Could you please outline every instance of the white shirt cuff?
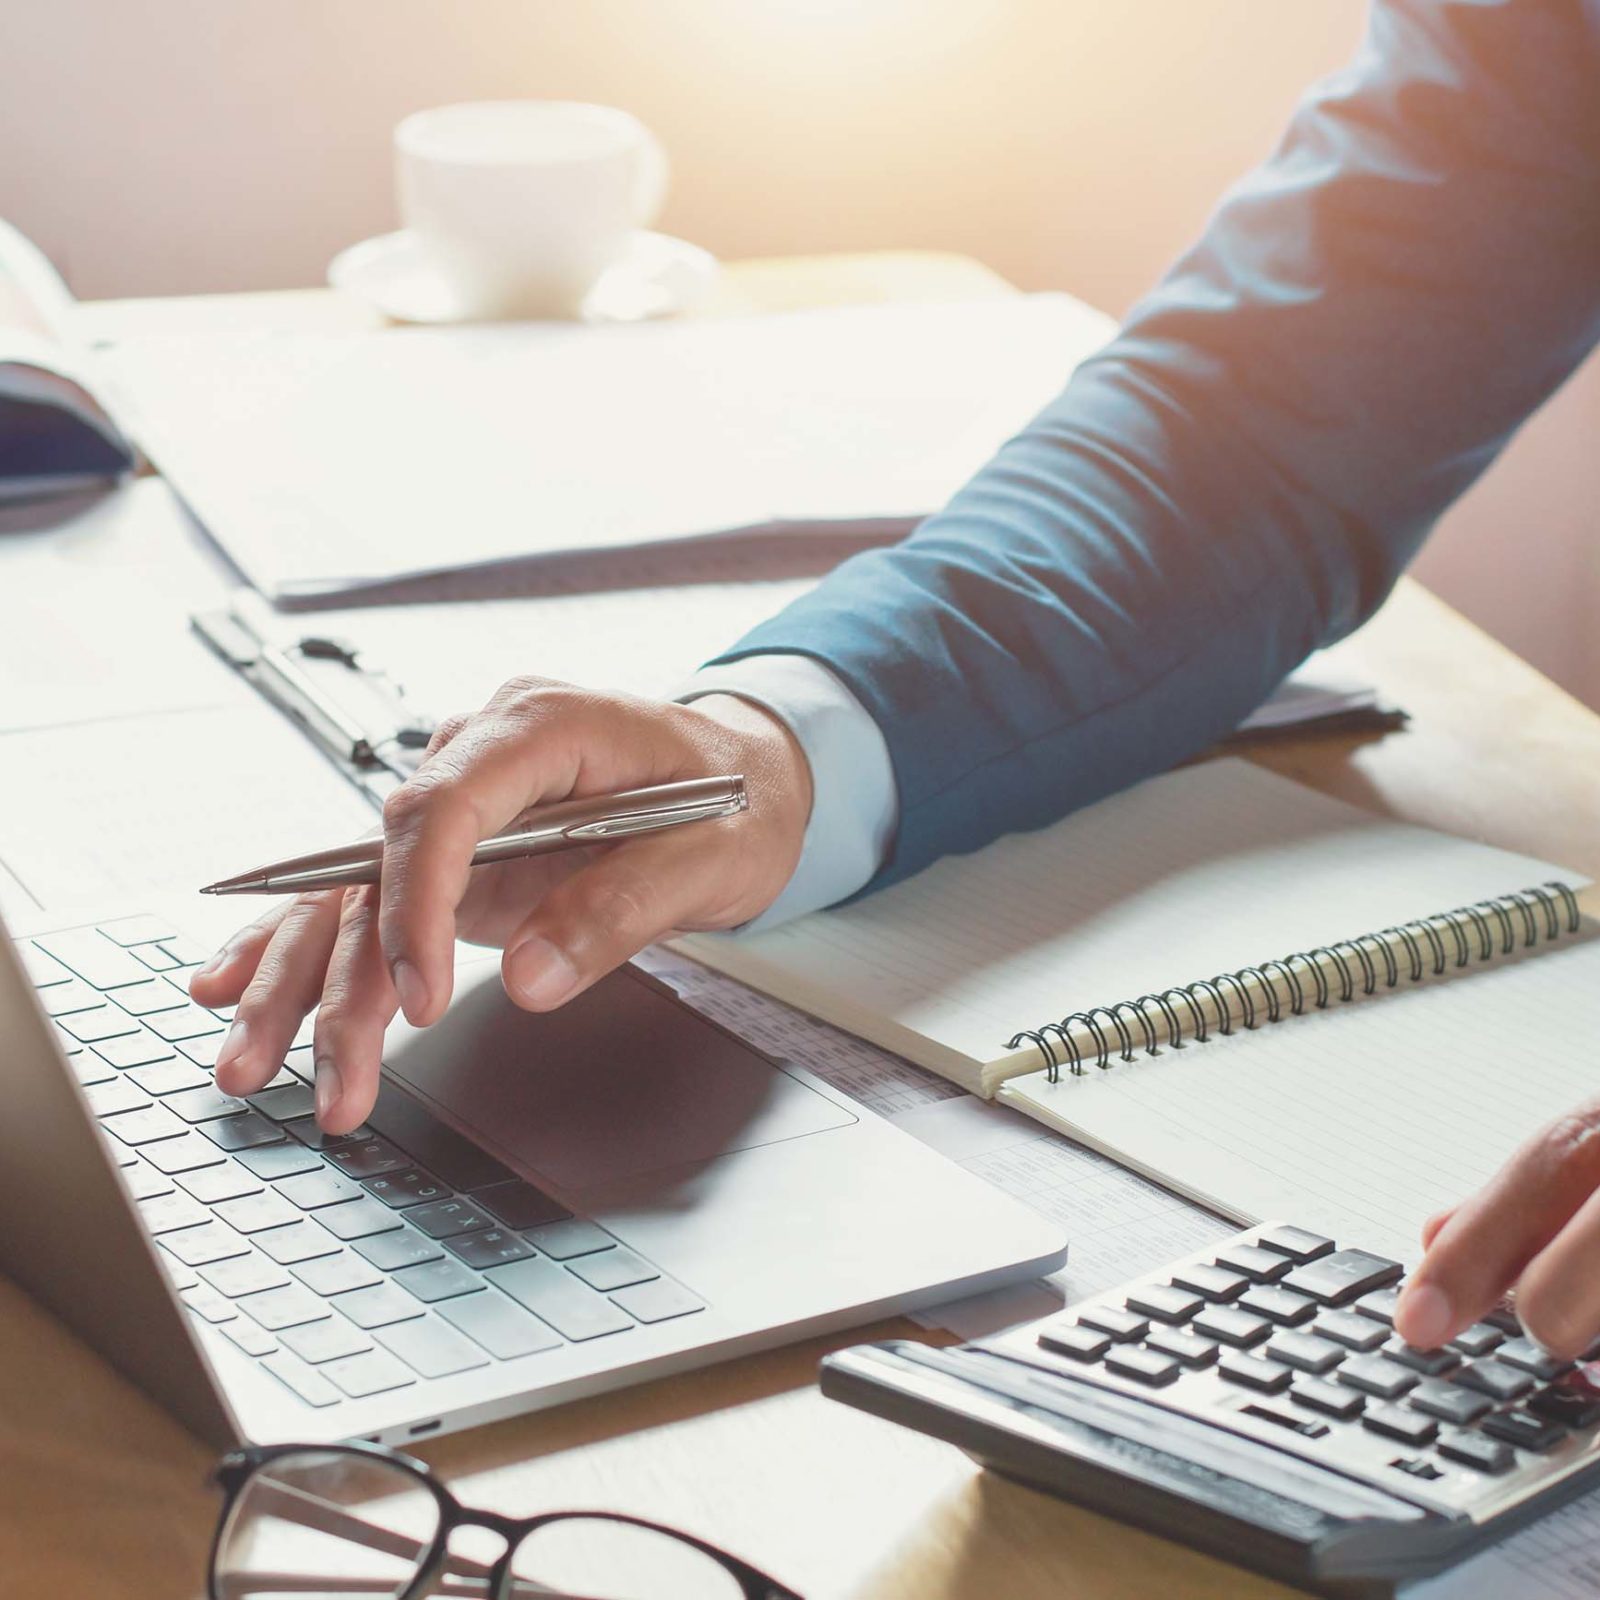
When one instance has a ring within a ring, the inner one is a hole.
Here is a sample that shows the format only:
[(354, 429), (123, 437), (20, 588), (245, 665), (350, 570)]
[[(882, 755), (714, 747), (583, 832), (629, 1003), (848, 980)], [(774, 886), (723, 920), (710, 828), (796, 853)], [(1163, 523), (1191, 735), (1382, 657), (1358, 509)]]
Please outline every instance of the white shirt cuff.
[(730, 693), (759, 705), (786, 723), (800, 743), (811, 769), (813, 802), (800, 860), (786, 888), (767, 910), (738, 931), (761, 930), (847, 898), (872, 879), (889, 852), (898, 818), (898, 795), (887, 745), (876, 722), (842, 680), (816, 659), (796, 654), (768, 652), (701, 669), (675, 698), (684, 703), (711, 693)]

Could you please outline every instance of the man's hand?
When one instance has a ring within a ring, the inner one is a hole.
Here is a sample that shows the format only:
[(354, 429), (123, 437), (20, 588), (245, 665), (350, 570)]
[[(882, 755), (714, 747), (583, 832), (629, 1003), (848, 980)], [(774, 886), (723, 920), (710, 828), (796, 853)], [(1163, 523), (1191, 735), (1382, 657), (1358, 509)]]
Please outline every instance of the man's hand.
[(1489, 1311), (1507, 1290), (1517, 1285), (1517, 1314), (1530, 1336), (1556, 1356), (1576, 1357), (1600, 1336), (1600, 1126), (1600, 1100), (1563, 1117), (1530, 1140), (1483, 1189), (1457, 1207), (1430, 1220), (1424, 1231), (1425, 1256), (1400, 1299), (1395, 1327), (1410, 1343), (1430, 1349), (1448, 1340)]
[[(390, 797), (385, 807), (382, 886), (302, 895), (242, 930), (192, 978), (191, 993), (204, 1006), (239, 1005), (216, 1064), (218, 1086), (233, 1094), (253, 1094), (277, 1072), (303, 1017), (320, 1002), (314, 1037), (317, 1119), (331, 1133), (355, 1129), (375, 1104), (384, 1029), (399, 1009), (416, 1026), (437, 1021), (451, 999), (455, 937), (503, 947), (502, 977), (509, 997), (530, 1011), (553, 1010), (652, 942), (672, 932), (731, 927), (758, 915), (779, 895), (798, 861), (812, 801), (806, 758), (786, 726), (760, 708), (730, 695), (709, 695), (687, 706), (600, 694), (530, 677), (507, 683), (480, 713), (441, 726), (418, 773)], [(587, 850), (471, 869), (471, 852), (530, 805), (726, 773), (744, 774), (750, 808), (742, 815)]]

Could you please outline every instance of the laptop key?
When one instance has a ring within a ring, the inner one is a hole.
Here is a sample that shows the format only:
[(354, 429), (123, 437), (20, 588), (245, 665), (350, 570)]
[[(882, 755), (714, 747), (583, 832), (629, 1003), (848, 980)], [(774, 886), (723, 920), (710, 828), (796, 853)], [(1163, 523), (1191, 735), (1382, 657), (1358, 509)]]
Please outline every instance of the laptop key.
[(37, 938), (35, 943), (73, 973), (97, 989), (110, 990), (123, 985), (141, 982), (148, 978), (148, 969), (130, 953), (95, 929), (85, 928)]
[(175, 1048), (194, 1065), (207, 1069), (214, 1068), (227, 1035), (222, 1033), (179, 1041)]
[(507, 1227), (519, 1231), (566, 1219), (572, 1215), (570, 1210), (531, 1184), (520, 1179), (507, 1183), (496, 1184), (473, 1193), (474, 1199)]
[(175, 1059), (175, 1050), (170, 1046), (141, 1030), (121, 1036), (94, 1042), (93, 1049), (95, 1054), (117, 1069), (126, 1069)]
[(135, 946), (130, 952), (147, 970), (162, 973), (178, 969), (181, 964), (157, 944)]
[(247, 1109), (243, 1101), (222, 1092), (208, 1081), (199, 1087), (170, 1095), (163, 1102), (171, 1111), (188, 1123), (195, 1124), (241, 1113)]
[(252, 1111), (247, 1111), (242, 1114), (201, 1123), (198, 1131), (224, 1150), (236, 1151), (277, 1142), (283, 1139), (282, 1131), (274, 1124)]
[(409, 1168), (367, 1179), (363, 1186), (369, 1194), (396, 1210), (452, 1197), (452, 1191), (431, 1174), (418, 1168)]
[[(409, 1166), (410, 1160), (384, 1138), (372, 1138), (357, 1142), (332, 1146), (326, 1152), (326, 1158), (331, 1165), (348, 1177), (359, 1180)], [(304, 1136), (297, 1126), (294, 1131), (297, 1138)]]
[(412, 1373), (391, 1355), (379, 1350), (326, 1363), (316, 1370), (328, 1376), (347, 1396), (360, 1398), (409, 1385), (416, 1381)]
[(422, 1315), (422, 1304), (389, 1281), (375, 1286), (351, 1291), (328, 1302), (362, 1329), (372, 1329)]
[(155, 1013), (144, 1019), (146, 1026), (169, 1043), (227, 1031), (226, 1025), (209, 1011), (185, 1001), (179, 1008)]
[(161, 1011), (176, 1009), (185, 1003), (186, 997), (170, 983), (158, 978), (147, 978), (144, 982), (132, 984), (115, 990), (113, 998), (116, 1004), (132, 1016), (143, 1017)]
[(286, 1085), (275, 1087), (270, 1086), (250, 1097), (249, 1102), (254, 1108), (276, 1122), (286, 1122), (313, 1115), (315, 1107), (313, 1091), (304, 1084), (295, 1081)]
[(196, 1199), (208, 1205), (260, 1192), (263, 1186), (247, 1170), (232, 1162), (225, 1160), (220, 1164), (183, 1175), (176, 1181)]
[(550, 1328), (494, 1289), (452, 1299), (436, 1304), (436, 1313), (498, 1359), (507, 1360), (563, 1347), (563, 1342)]
[(300, 1119), (288, 1126), (287, 1131), (297, 1140), (311, 1149), (324, 1153), (358, 1143), (371, 1140), (374, 1136), (372, 1128), (366, 1124), (346, 1134), (330, 1134), (312, 1120)]
[(177, 931), (163, 918), (150, 914), (139, 914), (98, 925), (97, 932), (124, 948), (177, 937)]
[(220, 1325), (237, 1317), (238, 1312), (229, 1301), (203, 1284), (182, 1292), (181, 1297), (186, 1307), (212, 1325)]
[(403, 1267), (441, 1258), (444, 1254), (442, 1247), (412, 1229), (403, 1228), (394, 1231), (356, 1241), (353, 1247), (373, 1265), (384, 1271), (392, 1271)]
[(459, 1235), (444, 1240), (448, 1249), (471, 1267), (484, 1268), (531, 1257), (535, 1254), (533, 1248), (518, 1235), (503, 1228), (491, 1228)]
[(124, 1144), (136, 1148), (182, 1135), (185, 1131), (185, 1125), (160, 1105), (152, 1104), (142, 1108), (107, 1117), (102, 1126)]
[(282, 1179), (276, 1183), (277, 1192), (292, 1204), (304, 1211), (314, 1211), (326, 1206), (335, 1205), (359, 1198), (362, 1192), (360, 1187), (325, 1167), (319, 1162), (315, 1171), (308, 1171)]
[(609, 1292), (659, 1278), (661, 1274), (658, 1269), (625, 1247), (620, 1247), (597, 1254), (579, 1258), (568, 1264), (568, 1270), (598, 1291)]
[(311, 1213), (315, 1220), (341, 1241), (354, 1241), (397, 1229), (402, 1225), (396, 1214), (372, 1199), (364, 1198), (320, 1209)]
[(117, 1077), (116, 1070), (97, 1056), (80, 1048), (68, 1056), (69, 1064), (79, 1083), (85, 1087), (111, 1081)]
[(237, 1305), (262, 1326), (273, 1332), (296, 1325), (317, 1321), (329, 1315), (328, 1304), (297, 1283), (240, 1297)]
[(335, 1254), (297, 1263), (291, 1269), (296, 1277), (314, 1292), (327, 1298), (355, 1289), (367, 1287), (382, 1282), (381, 1275), (365, 1260), (349, 1251), (341, 1250)]
[(292, 1224), (270, 1230), (256, 1237), (257, 1245), (276, 1262), (287, 1266), (336, 1252), (340, 1246), (331, 1235), (308, 1220), (303, 1219)]
[(676, 1281), (664, 1277), (615, 1291), (610, 1298), (637, 1321), (649, 1324), (670, 1320), (704, 1310), (706, 1304)]
[(194, 1132), (190, 1131), (177, 1138), (161, 1140), (140, 1150), (143, 1158), (163, 1173), (173, 1175), (220, 1163), (224, 1158), (214, 1146)]
[(291, 1281), (284, 1269), (257, 1251), (208, 1264), (199, 1269), (200, 1275), (213, 1289), (231, 1299), (285, 1286)]
[(71, 981), (72, 973), (53, 957), (37, 947), (33, 942), (25, 940), (19, 942), (16, 947), (29, 978), (36, 990)]
[(122, 1170), (123, 1181), (134, 1201), (144, 1201), (174, 1192), (174, 1182), (140, 1159), (136, 1158), (131, 1166)]
[(488, 1365), (488, 1358), (479, 1347), (433, 1315), (428, 1316), (377, 1330), (374, 1336), (379, 1343), (425, 1378), (440, 1378)]
[(138, 1032), (141, 1024), (108, 1003), (101, 1006), (55, 1019), (55, 1026), (80, 1043), (93, 1044), (115, 1037)]
[(261, 1365), (308, 1405), (320, 1408), (338, 1403), (341, 1397), (335, 1387), (316, 1370), (306, 1365), (290, 1353), (280, 1352), (262, 1359)]
[(213, 1208), (214, 1214), (243, 1234), (250, 1235), (300, 1221), (300, 1213), (272, 1191), (263, 1192), (216, 1203)]
[(155, 1237), (184, 1228), (196, 1226), (209, 1220), (209, 1212), (186, 1194), (170, 1193), (140, 1203), (138, 1208), (146, 1229)]
[(246, 1254), (249, 1250), (248, 1242), (226, 1225), (214, 1220), (200, 1225), (161, 1235), (161, 1246), (186, 1265), (195, 1268), (233, 1256)]
[(279, 1343), (273, 1335), (255, 1323), (239, 1316), (222, 1327), (220, 1331), (234, 1344), (246, 1354), (255, 1357), (267, 1357), (279, 1350)]
[(237, 1162), (259, 1178), (275, 1182), (298, 1174), (324, 1171), (323, 1164), (318, 1155), (299, 1145), (286, 1143), (238, 1151)]
[(433, 1238), (444, 1238), (490, 1226), (491, 1218), (474, 1203), (464, 1199), (452, 1198), (411, 1208), (406, 1212), (407, 1221)]
[(54, 1019), (75, 1013), (96, 1010), (107, 1005), (103, 993), (74, 978), (64, 983), (39, 991), (39, 1001), (46, 1014)]
[(430, 1303), (481, 1290), (485, 1282), (479, 1275), (446, 1256), (437, 1260), (398, 1270), (393, 1273), (392, 1280), (423, 1303)]
[(580, 1217), (530, 1230), (526, 1236), (541, 1252), (555, 1260), (564, 1261), (613, 1247), (618, 1243), (616, 1238), (597, 1225)]
[(211, 1083), (210, 1076), (192, 1063), (176, 1058), (171, 1060), (134, 1068), (126, 1076), (148, 1094), (160, 1097), (205, 1088)]
[(103, 1118), (143, 1108), (152, 1104), (150, 1097), (127, 1078), (113, 1075), (109, 1081), (86, 1087), (86, 1099), (94, 1115)]
[(359, 1354), (372, 1349), (372, 1341), (359, 1329), (339, 1318), (327, 1317), (322, 1320), (284, 1329), (280, 1335), (282, 1344), (308, 1363), (315, 1364)]
[(629, 1317), (607, 1299), (586, 1288), (555, 1262), (535, 1258), (492, 1269), (487, 1275), (501, 1289), (568, 1339), (579, 1341), (623, 1331), (633, 1326)]

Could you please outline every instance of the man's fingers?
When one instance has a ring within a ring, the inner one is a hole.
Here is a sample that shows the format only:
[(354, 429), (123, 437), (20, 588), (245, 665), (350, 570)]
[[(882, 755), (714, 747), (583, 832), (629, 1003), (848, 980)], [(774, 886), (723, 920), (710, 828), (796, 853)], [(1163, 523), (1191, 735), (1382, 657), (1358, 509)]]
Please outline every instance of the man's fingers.
[(1458, 1207), (1441, 1227), (1403, 1293), (1396, 1314), (1396, 1328), (1411, 1343), (1428, 1349), (1441, 1344), (1487, 1312), (1600, 1186), (1600, 1105), (1592, 1105), (1559, 1120), (1526, 1144), (1488, 1185)]
[(341, 908), (337, 940), (328, 963), (314, 1035), (315, 1089), (318, 1122), (329, 1133), (349, 1132), (360, 1125), (374, 1105), (377, 1095), (384, 1031), (399, 1006), (377, 935), (377, 890), (366, 886), (347, 893)]
[(1425, 1250), (1431, 1247), (1441, 1230), (1454, 1214), (1457, 1208), (1451, 1207), (1428, 1218), (1422, 1228), (1422, 1242)]
[(676, 848), (670, 840), (625, 845), (599, 858), (552, 890), (507, 942), (501, 970), (507, 993), (520, 1007), (541, 1012), (555, 1009), (660, 937), (694, 917), (707, 867), (704, 851)]
[(1554, 1239), (1527, 1267), (1520, 1280), (1516, 1300), (1517, 1313), (1527, 1332), (1553, 1354), (1570, 1360), (1584, 1353), (1600, 1335), (1600, 1281), (1593, 1268), (1600, 1255), (1600, 1191), (1592, 1195)]
[(191, 975), (189, 987), (191, 995), (197, 1003), (207, 1007), (231, 1005), (238, 1001), (288, 909), (287, 905), (276, 905), (252, 923), (237, 932), (202, 966)]
[(238, 1004), (232, 1028), (217, 1058), (216, 1076), (219, 1087), (231, 1094), (250, 1094), (261, 1088), (280, 1069), (302, 1019), (317, 1004), (337, 931), (342, 891), (324, 891), (299, 897), (285, 909)]

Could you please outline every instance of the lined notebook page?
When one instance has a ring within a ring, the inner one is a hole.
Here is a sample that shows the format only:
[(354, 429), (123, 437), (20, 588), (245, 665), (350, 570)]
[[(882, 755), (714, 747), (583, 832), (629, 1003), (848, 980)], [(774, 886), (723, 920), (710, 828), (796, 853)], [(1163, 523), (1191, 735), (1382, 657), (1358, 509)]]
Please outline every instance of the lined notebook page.
[(817, 914), (762, 934), (696, 937), (684, 946), (700, 960), (978, 1088), (977, 1064), (1001, 1059), (1012, 1034), (1059, 1018), (1568, 875), (1544, 862), (1375, 816), (1239, 760), (1220, 760), (1162, 775), (1037, 833), (1005, 837), (973, 856), (946, 859), (914, 878), (850, 906)]
[(1042, 1072), (1012, 1079), (999, 1098), (1196, 1198), (1249, 1221), (1277, 1217), (1408, 1260), (1415, 1259), (1425, 1218), (1465, 1197), (1492, 1175), (1525, 1136), (1597, 1092), (1600, 1063), (1591, 1041), (1600, 1036), (1600, 940), (1591, 924), (1587, 938), (1543, 948), (1520, 960), (1224, 1038), (1048, 1084)]

